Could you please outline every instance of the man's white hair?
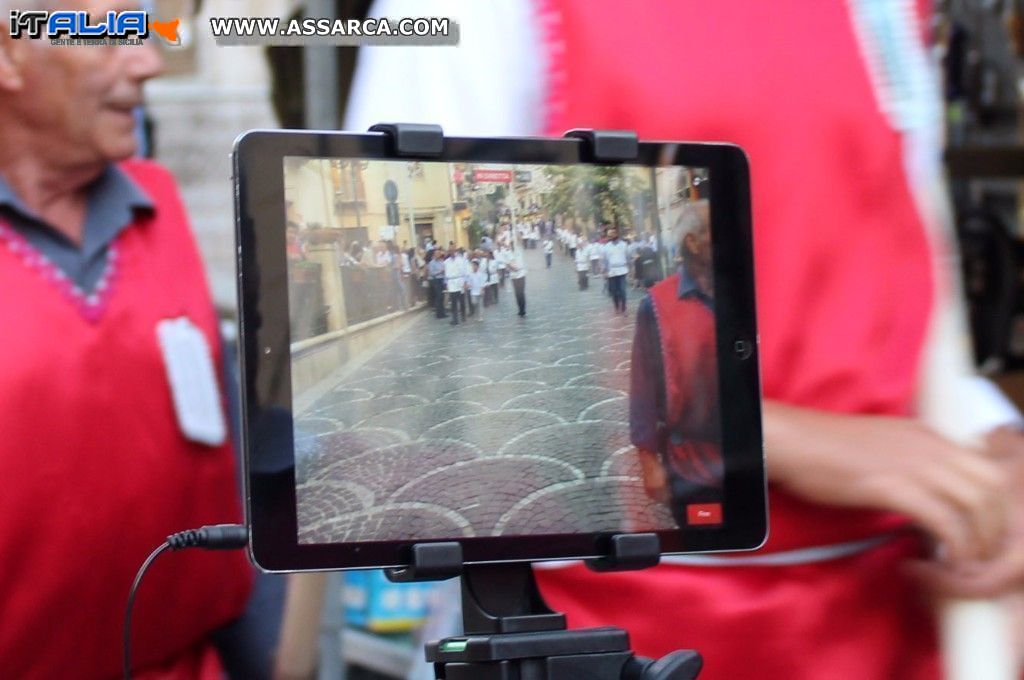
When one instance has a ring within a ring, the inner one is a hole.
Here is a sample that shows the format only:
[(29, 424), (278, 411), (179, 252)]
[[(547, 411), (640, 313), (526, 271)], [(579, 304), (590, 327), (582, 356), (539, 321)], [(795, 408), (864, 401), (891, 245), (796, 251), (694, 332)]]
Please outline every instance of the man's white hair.
[(705, 223), (709, 216), (709, 203), (708, 199), (699, 199), (685, 205), (676, 221), (675, 226), (680, 241), (688, 234), (696, 233)]

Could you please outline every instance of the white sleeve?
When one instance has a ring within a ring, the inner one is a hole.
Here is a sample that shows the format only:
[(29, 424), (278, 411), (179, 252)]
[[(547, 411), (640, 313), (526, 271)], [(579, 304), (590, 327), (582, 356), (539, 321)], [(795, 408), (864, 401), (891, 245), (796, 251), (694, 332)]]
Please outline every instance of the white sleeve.
[(988, 379), (977, 375), (968, 375), (960, 380), (961, 393), (958, 400), (961, 408), (965, 409), (964, 417), (970, 423), (969, 428), (976, 436), (982, 436), (1001, 426), (1012, 426), (1019, 427), (1024, 424), (1024, 420), (1014, 404)]
[(346, 130), (361, 131), (378, 122), (440, 123), (447, 135), (482, 136), (506, 136), (539, 135), (542, 131), (545, 63), (539, 26), (529, 0), (494, 0), (453, 3), (436, 0), (377, 0), (370, 9), (370, 16), (394, 18), (432, 16), (453, 18), (459, 25), (460, 39), (459, 46), (377, 46), (360, 48), (344, 123)]

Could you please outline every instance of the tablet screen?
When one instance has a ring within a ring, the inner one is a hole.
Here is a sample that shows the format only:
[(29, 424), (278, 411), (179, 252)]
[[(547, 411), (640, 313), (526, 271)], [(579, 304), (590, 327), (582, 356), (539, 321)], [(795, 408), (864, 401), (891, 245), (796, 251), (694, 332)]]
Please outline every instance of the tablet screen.
[(298, 543), (310, 544), (666, 530), (722, 526), (723, 474), (710, 229), (709, 172), (705, 168), (677, 166), (522, 165), (285, 156), (284, 181), (296, 507)]

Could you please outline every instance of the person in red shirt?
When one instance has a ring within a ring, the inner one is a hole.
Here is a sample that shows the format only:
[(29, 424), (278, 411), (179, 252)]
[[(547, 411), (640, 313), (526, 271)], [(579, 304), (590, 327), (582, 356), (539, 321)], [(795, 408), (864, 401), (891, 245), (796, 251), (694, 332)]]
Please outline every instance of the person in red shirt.
[[(608, 0), (546, 0), (434, 6), (388, 1), (375, 3), (374, 15), (441, 12), (460, 21), (459, 48), (363, 48), (345, 126), (359, 131), (380, 120), (434, 122), (453, 135), (561, 135), (570, 128), (634, 129), (642, 140), (730, 141), (744, 149), (750, 159), (765, 448), (770, 487), (770, 537), (757, 555), (665, 559), (660, 567), (635, 573), (593, 574), (578, 565), (537, 571), (543, 594), (575, 626), (625, 626), (636, 651), (654, 657), (678, 648), (699, 649), (706, 659), (702, 680), (859, 678), (873, 680), (935, 678), (939, 672), (935, 620), (909, 570), (924, 569), (949, 592), (989, 595), (1016, 589), (1024, 574), (1024, 537), (1019, 482), (1011, 493), (1009, 461), (1021, 458), (1021, 437), (980, 411), (984, 401), (967, 378), (936, 391), (936, 379), (960, 372), (954, 278), (948, 262), (941, 179), (941, 97), (929, 66), (923, 19), (915, 2), (691, 0), (626, 5)], [(925, 394), (946, 402), (961, 426), (988, 446), (966, 446), (938, 433)], [(447, 93), (473, 91), (472, 105)], [(940, 543), (942, 560), (921, 544)]]
[[(131, 158), (137, 149), (135, 109), (142, 103), (142, 83), (160, 73), (163, 64), (155, 46), (65, 47), (27, 38), (12, 40), (0, 21), (0, 291), (0, 476), (5, 482), (0, 498), (0, 676), (24, 680), (62, 678), (97, 680), (121, 675), (122, 625), (128, 592), (140, 563), (171, 533), (204, 525), (241, 521), (233, 453), (224, 415), (224, 387), (217, 378), (221, 357), (217, 317), (207, 289), (203, 268), (172, 176), (154, 163)], [(210, 636), (244, 612), (253, 576), (242, 551), (180, 553), (155, 563), (137, 596), (133, 634), (134, 678), (220, 680), (223, 670)], [(180, 399), (203, 398), (215, 405), (197, 419), (179, 413)], [(94, 17), (125, 8), (121, 2), (96, 0), (78, 5)], [(192, 382), (172, 387), (167, 367), (176, 362), (190, 371)]]

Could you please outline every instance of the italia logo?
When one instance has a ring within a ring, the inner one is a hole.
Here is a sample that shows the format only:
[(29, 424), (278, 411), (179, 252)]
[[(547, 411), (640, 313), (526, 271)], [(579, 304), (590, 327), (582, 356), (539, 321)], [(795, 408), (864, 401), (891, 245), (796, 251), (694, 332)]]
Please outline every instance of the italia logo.
[(122, 11), (109, 11), (95, 19), (84, 11), (27, 11), (11, 10), (9, 26), (10, 36), (16, 39), (24, 37), (35, 39), (45, 38), (53, 41), (73, 44), (79, 41), (101, 41), (130, 44), (139, 44), (150, 35), (151, 31), (162, 38), (167, 44), (174, 46), (182, 45), (178, 30), (180, 20), (162, 21), (150, 20), (147, 12), (138, 10)]

